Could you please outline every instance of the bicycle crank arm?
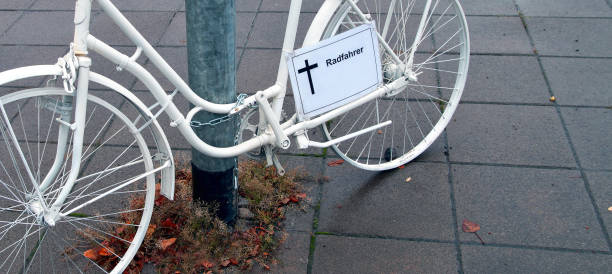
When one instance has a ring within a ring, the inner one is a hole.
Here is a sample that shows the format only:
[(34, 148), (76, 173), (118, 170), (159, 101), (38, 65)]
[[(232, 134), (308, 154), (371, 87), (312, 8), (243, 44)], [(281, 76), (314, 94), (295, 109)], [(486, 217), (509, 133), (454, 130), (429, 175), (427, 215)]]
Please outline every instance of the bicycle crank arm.
[(387, 121), (367, 128), (350, 134), (344, 136), (336, 139), (331, 140), (327, 142), (323, 143), (312, 141), (309, 142), (309, 146), (314, 147), (321, 148), (325, 148), (356, 137), (364, 134), (387, 126), (392, 124), (392, 121)]
[(272, 129), (275, 135), (276, 141), (276, 145), (281, 148), (285, 150), (289, 148), (291, 143), (289, 139), (281, 127), (280, 123), (274, 112), (271, 107), (263, 92), (258, 92), (255, 96), (256, 100), (264, 114), (268, 124)]

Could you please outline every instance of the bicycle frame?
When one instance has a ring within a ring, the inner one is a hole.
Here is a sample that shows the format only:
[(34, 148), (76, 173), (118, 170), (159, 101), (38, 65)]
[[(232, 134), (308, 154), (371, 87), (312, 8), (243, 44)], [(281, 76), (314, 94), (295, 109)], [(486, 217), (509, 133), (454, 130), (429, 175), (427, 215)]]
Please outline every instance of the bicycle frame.
[[(302, 0), (291, 0), (287, 25), (276, 83), (272, 86), (249, 97), (239, 104), (215, 104), (200, 98), (155, 50), (152, 46), (121, 13), (109, 0), (95, 0), (102, 9), (121, 30), (138, 48), (133, 56), (127, 56), (89, 34), (92, 0), (77, 0), (75, 10), (75, 29), (74, 40), (71, 50), (78, 61), (78, 73), (75, 108), (73, 123), (63, 121), (74, 130), (72, 167), (66, 185), (51, 208), (60, 208), (75, 182), (80, 168), (86, 109), (91, 60), (87, 55), (90, 49), (113, 62), (139, 79), (150, 91), (166, 114), (171, 118), (171, 127), (176, 127), (191, 145), (199, 151), (212, 157), (224, 158), (237, 156), (260, 147), (276, 146), (286, 150), (291, 144), (288, 136), (295, 136), (300, 150), (310, 147), (327, 147), (357, 136), (390, 125), (390, 120), (379, 124), (324, 143), (310, 141), (307, 136), (307, 131), (377, 98), (393, 94), (404, 87), (411, 79), (409, 70), (406, 77), (402, 77), (381, 87), (362, 98), (310, 120), (300, 121), (295, 115), (283, 124), (279, 123), (288, 81), (288, 73), (285, 55), (293, 52), (302, 4)], [(233, 115), (256, 103), (260, 109), (260, 128), (270, 129), (233, 147), (213, 147), (198, 138), (191, 126), (191, 120), (198, 111), (207, 111), (212, 113)], [(176, 88), (185, 98), (196, 106), (185, 117), (172, 102), (173, 95), (169, 95), (146, 69), (136, 62), (143, 53)], [(378, 34), (383, 47), (396, 63), (401, 64), (401, 60), (387, 45), (382, 36)], [(360, 11), (353, 0), (347, 1), (364, 21), (367, 16)], [(324, 4), (333, 7), (337, 7), (346, 0), (327, 0)], [(424, 26), (424, 15), (415, 42), (420, 40)], [(432, 0), (428, 0), (423, 15), (427, 14)], [(44, 181), (52, 181), (55, 175), (51, 174)], [(414, 56), (414, 49), (410, 56)]]

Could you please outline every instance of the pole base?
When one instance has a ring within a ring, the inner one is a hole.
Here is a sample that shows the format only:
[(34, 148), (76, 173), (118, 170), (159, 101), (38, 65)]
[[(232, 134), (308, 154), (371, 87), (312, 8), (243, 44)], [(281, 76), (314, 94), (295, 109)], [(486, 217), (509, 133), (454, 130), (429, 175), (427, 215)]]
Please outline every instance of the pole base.
[(216, 215), (227, 224), (232, 226), (236, 223), (237, 209), (237, 190), (234, 184), (234, 168), (220, 172), (211, 172), (199, 169), (192, 163), (193, 196), (193, 200), (218, 205)]

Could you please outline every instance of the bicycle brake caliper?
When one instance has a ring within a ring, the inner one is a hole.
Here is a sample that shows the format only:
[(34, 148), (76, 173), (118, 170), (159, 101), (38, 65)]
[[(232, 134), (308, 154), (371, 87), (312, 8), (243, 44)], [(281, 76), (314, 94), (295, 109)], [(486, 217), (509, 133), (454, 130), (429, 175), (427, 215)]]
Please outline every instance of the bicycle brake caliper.
[(74, 53), (73, 45), (71, 44), (69, 52), (63, 57), (58, 59), (57, 65), (61, 67), (62, 73), (61, 77), (62, 77), (64, 89), (67, 93), (71, 94), (76, 90), (74, 85), (77, 77), (78, 61)]

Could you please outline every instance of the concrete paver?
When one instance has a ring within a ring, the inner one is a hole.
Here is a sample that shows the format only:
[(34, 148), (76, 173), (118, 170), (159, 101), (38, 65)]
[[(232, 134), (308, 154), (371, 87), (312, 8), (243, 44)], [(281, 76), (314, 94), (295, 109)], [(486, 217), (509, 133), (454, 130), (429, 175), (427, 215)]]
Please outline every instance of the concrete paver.
[(612, 118), (612, 110), (604, 108), (603, 109), (573, 108), (562, 108), (562, 114), (567, 124), (567, 128), (574, 144), (578, 158), (579, 158), (583, 168), (600, 169), (612, 169), (612, 147), (609, 143), (612, 128), (609, 123)]
[(464, 261), (464, 268), (466, 273), (544, 273), (572, 273), (583, 272), (588, 269), (588, 272), (597, 273), (608, 273), (612, 262), (609, 255), (585, 253), (577, 253), (558, 251), (523, 249), (519, 248), (514, 248), (479, 246), (470, 245), (462, 247), (462, 257)]
[[(464, 218), (482, 225), (479, 234), (486, 244), (501, 244), (550, 247), (607, 251), (608, 246), (598, 222), (588, 195), (585, 189), (579, 172), (539, 169), (461, 165), (452, 165), (459, 226)], [(459, 234), (462, 242), (480, 243), (475, 234), (462, 232)]]
[(554, 107), (519, 106), (480, 104), (461, 104), (454, 119), (447, 128), (451, 148), (450, 157), (451, 161), (468, 162), (477, 162), (522, 165), (534, 165), (576, 167), (575, 162), (561, 123)]
[(612, 40), (612, 29), (608, 26), (612, 23), (612, 19), (561, 18), (545, 18), (536, 17), (532, 18), (526, 18), (526, 21), (538, 52), (543, 55), (566, 56), (605, 57), (612, 57), (612, 49), (608, 46), (611, 38)]
[(612, 106), (612, 88), (609, 84), (609, 79), (612, 79), (612, 60), (608, 59), (559, 58), (542, 58), (542, 64), (549, 80), (552, 91), (555, 95), (559, 104), (566, 105), (601, 106), (605, 107)]
[(541, 0), (537, 1), (523, 0), (516, 0), (519, 7), (526, 16), (553, 16), (576, 17), (608, 17), (612, 16), (612, 9), (609, 8), (605, 0), (584, 0), (580, 1), (566, 0)]
[(423, 242), (397, 241), (389, 239), (380, 239), (349, 237), (339, 237), (322, 235), (317, 237), (316, 250), (312, 272), (317, 273), (330, 272), (339, 273), (451, 273), (457, 270), (457, 263), (455, 250), (453, 244)]

